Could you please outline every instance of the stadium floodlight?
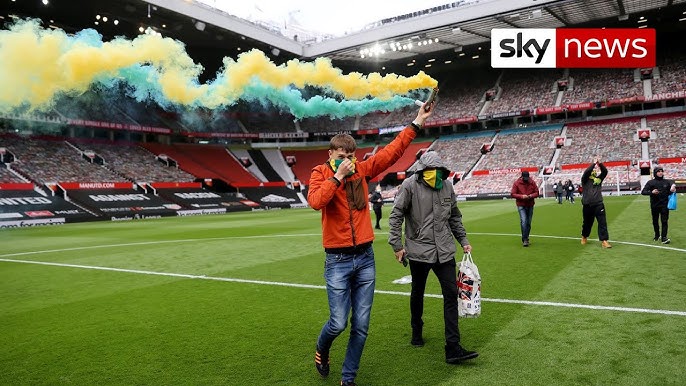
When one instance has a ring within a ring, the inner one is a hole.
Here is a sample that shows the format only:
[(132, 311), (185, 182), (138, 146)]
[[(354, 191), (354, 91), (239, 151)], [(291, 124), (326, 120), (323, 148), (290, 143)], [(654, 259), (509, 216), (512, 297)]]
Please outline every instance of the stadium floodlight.
[(461, 28), (459, 27), (456, 27), (452, 28), (452, 33), (455, 34), (456, 34), (461, 32)]
[(628, 20), (629, 16), (628, 14), (622, 14), (624, 15), (619, 15), (618, 18), (619, 21), (624, 21)]
[(200, 21), (197, 21), (195, 24), (195, 28), (200, 31), (204, 31), (206, 26), (206, 24)]

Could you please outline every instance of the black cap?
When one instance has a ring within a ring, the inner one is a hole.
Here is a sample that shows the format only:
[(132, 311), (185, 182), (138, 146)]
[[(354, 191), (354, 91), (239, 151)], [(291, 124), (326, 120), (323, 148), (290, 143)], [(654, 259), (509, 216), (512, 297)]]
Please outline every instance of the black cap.
[(521, 174), (521, 176), (524, 181), (528, 181), (529, 180), (529, 176), (530, 176), (528, 171), (523, 171)]

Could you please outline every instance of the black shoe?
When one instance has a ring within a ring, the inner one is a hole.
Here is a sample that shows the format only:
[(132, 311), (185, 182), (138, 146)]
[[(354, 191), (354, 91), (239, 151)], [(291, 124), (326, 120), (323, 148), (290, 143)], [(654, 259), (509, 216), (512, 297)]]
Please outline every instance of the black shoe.
[(381, 230), (381, 227), (380, 226), (376, 226), (375, 229)]
[(412, 346), (419, 347), (423, 347), (425, 343), (422, 336), (422, 330), (421, 328), (419, 329), (413, 329), (412, 337), (411, 342), (410, 342)]
[(662, 244), (668, 244), (672, 241), (668, 238), (662, 238)]
[(457, 364), (466, 360), (477, 358), (479, 354), (474, 351), (468, 351), (463, 348), (458, 344), (456, 345), (446, 346), (446, 363), (453, 364)]
[(353, 381), (341, 381), (341, 386), (356, 386), (356, 383)]
[(328, 377), (330, 370), (330, 364), (329, 353), (320, 352), (317, 348), (315, 355), (315, 366), (321, 377), (324, 378)]
[(528, 239), (524, 240), (522, 244), (523, 246), (524, 247), (528, 247), (530, 244)]
[(654, 241), (660, 241), (660, 237), (659, 236), (655, 236), (653, 240)]

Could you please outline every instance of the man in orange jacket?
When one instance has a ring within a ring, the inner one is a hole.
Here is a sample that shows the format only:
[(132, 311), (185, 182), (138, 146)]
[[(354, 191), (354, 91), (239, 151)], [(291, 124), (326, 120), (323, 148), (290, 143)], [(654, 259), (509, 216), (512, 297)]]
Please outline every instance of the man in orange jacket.
[(340, 134), (331, 138), (328, 161), (313, 168), (309, 183), (308, 202), (311, 207), (322, 212), (322, 226), (323, 244), (326, 254), (324, 278), (326, 282), (330, 316), (324, 325), (318, 338), (315, 356), (315, 366), (322, 378), (329, 375), (329, 351), (334, 341), (346, 328), (348, 317), (352, 308), (351, 330), (345, 358), (343, 363), (341, 385), (354, 385), (363, 349), (366, 341), (375, 286), (375, 264), (372, 246), (374, 236), (368, 202), (368, 182), (398, 161), (433, 110), (433, 102), (427, 108), (421, 107), (415, 120), (409, 125), (389, 144), (366, 160), (358, 162), (355, 157), (356, 142), (350, 135)]

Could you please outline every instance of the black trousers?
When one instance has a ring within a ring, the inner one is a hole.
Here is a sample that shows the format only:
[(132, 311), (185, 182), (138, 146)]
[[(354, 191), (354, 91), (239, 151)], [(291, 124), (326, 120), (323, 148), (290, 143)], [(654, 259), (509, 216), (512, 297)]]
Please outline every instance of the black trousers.
[(412, 276), (412, 286), (410, 298), (411, 324), (412, 328), (421, 328), (423, 324), (422, 316), (423, 312), (425, 288), (429, 272), (433, 270), (440, 283), (443, 297), (443, 307), (446, 344), (449, 345), (459, 344), (460, 340), (460, 335), (458, 327), (458, 314), (456, 272), (456, 262), (453, 258), (451, 261), (442, 264), (436, 263), (426, 263), (410, 260), (410, 268)]
[[(655, 238), (660, 237), (663, 239), (667, 239), (668, 227), (669, 211), (666, 206), (665, 207), (659, 208), (651, 207), (652, 220), (654, 231)], [(660, 233), (659, 221), (661, 218), (662, 232)]]
[(603, 203), (588, 205), (583, 205), (582, 214), (583, 214), (582, 237), (589, 237), (594, 221), (597, 220), (598, 224), (598, 237), (600, 241), (609, 240), (605, 208)]
[(380, 222), (382, 218), (382, 208), (380, 207), (373, 206), (373, 208), (376, 218), (376, 228), (380, 228)]

